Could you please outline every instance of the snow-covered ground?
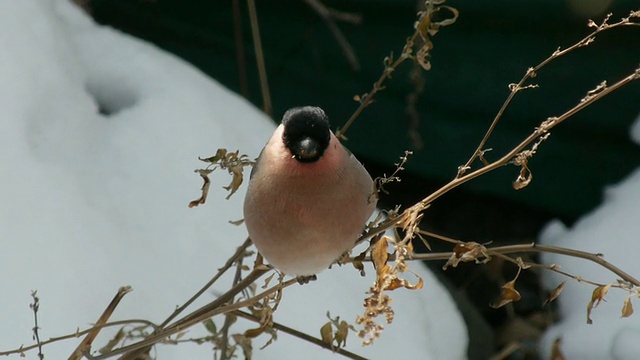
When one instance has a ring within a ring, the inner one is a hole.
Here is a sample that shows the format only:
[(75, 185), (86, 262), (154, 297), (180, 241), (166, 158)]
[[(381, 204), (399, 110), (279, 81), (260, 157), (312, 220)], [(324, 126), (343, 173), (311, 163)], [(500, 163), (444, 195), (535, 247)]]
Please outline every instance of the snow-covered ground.
[[(549, 356), (549, 350), (554, 340), (561, 337), (561, 350), (570, 359), (638, 359), (640, 352), (640, 315), (634, 314), (627, 318), (621, 318), (623, 303), (628, 293), (618, 289), (610, 289), (604, 302), (592, 311), (593, 324), (588, 325), (586, 312), (594, 287), (563, 278), (556, 274), (546, 273), (546, 284), (550, 290), (563, 280), (567, 280), (564, 290), (558, 299), (560, 306), (561, 322), (547, 331), (541, 345), (541, 352)], [(541, 243), (582, 250), (593, 253), (602, 253), (605, 259), (636, 278), (640, 278), (640, 262), (637, 257), (640, 246), (640, 168), (619, 184), (606, 189), (604, 202), (599, 208), (583, 218), (570, 230), (557, 221), (549, 224), (541, 236)], [(596, 264), (584, 260), (551, 254), (545, 254), (542, 259), (545, 263), (561, 265), (562, 270), (602, 284), (615, 283), (618, 277)], [(631, 130), (632, 138), (640, 144), (640, 116)], [(640, 300), (633, 296), (632, 303), (636, 309), (640, 306)]]
[[(230, 179), (223, 173), (214, 173), (208, 204), (192, 210), (186, 204), (198, 196), (201, 180), (192, 170), (203, 165), (196, 156), (212, 155), (220, 146), (255, 157), (276, 126), (255, 108), (181, 60), (139, 40), (97, 25), (66, 0), (0, 0), (0, 184), (0, 287), (0, 352), (32, 344), (33, 315), (29, 307), (31, 290), (37, 290), (42, 303), (38, 313), (41, 339), (67, 334), (89, 326), (99, 316), (120, 286), (131, 285), (134, 291), (125, 297), (110, 320), (144, 318), (159, 322), (200, 288), (246, 237), (245, 229), (227, 223), (242, 217), (241, 206), (244, 187), (227, 202), (222, 188)], [(395, 319), (375, 345), (364, 349), (353, 335), (347, 349), (370, 358), (464, 359), (466, 353), (467, 331), (449, 295), (429, 272), (418, 264), (412, 266), (426, 281), (422, 291), (393, 291)], [(317, 282), (288, 289), (274, 320), (317, 336), (328, 311), (352, 322), (362, 311), (362, 301), (373, 278), (362, 279), (352, 268), (344, 267), (321, 273)], [(280, 333), (277, 342), (264, 350), (255, 350), (255, 359), (326, 359), (334, 356), (329, 352)], [(158, 346), (158, 359), (211, 359), (211, 345)], [(66, 359), (81, 339), (72, 339), (43, 347), (46, 359)], [(207, 293), (197, 306), (209, 301), (225, 289), (228, 282)], [(97, 339), (94, 348), (105, 343), (112, 331)], [(37, 359), (36, 352), (28, 352), (26, 358)], [(239, 329), (253, 326), (239, 321)], [(203, 332), (199, 325), (190, 336)], [(256, 349), (267, 339), (257, 339)]]

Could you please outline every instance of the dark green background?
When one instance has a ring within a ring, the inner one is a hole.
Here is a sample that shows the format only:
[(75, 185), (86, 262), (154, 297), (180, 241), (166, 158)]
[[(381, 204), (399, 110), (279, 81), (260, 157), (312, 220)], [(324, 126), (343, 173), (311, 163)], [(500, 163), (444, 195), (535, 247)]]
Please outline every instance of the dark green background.
[[(407, 167), (410, 173), (437, 183), (451, 179), (473, 151), (508, 93), (507, 84), (518, 81), (527, 68), (540, 62), (558, 47), (567, 47), (588, 33), (587, 16), (574, 13), (566, 1), (552, 0), (489, 1), (448, 1), (461, 12), (459, 20), (433, 38), (432, 70), (424, 74), (426, 87), (419, 101), (420, 121), (419, 128), (425, 147), (415, 152)], [(331, 118), (334, 128), (343, 124), (358, 105), (352, 99), (354, 95), (368, 92), (382, 70), (382, 59), (392, 51), (399, 53), (415, 22), (415, 1), (325, 1), (328, 6), (362, 15), (362, 25), (337, 23), (355, 50), (361, 65), (360, 71), (353, 71), (327, 27), (318, 15), (302, 1), (256, 1), (275, 118), (292, 106), (314, 104), (323, 107)], [(600, 203), (603, 186), (617, 182), (640, 164), (640, 149), (629, 140), (628, 128), (640, 110), (640, 84), (634, 83), (599, 102), (555, 129), (530, 164), (535, 179), (528, 188), (516, 192), (510, 186), (519, 169), (507, 167), (465, 185), (464, 190), (506, 199), (572, 219)], [(179, 55), (231, 89), (240, 92), (231, 1), (135, 1), (93, 0), (91, 4), (94, 16), (100, 21), (125, 30)], [(515, 145), (545, 118), (563, 113), (603, 79), (612, 83), (640, 64), (640, 27), (617, 30), (599, 36), (593, 46), (579, 50), (543, 69), (535, 80), (541, 88), (521, 93), (509, 108), (487, 146), (495, 149), (486, 157), (493, 160)], [(391, 166), (411, 145), (407, 135), (409, 119), (405, 113), (405, 97), (413, 90), (407, 75), (412, 66), (406, 62), (349, 131), (347, 145), (365, 162)], [(245, 1), (240, 1), (244, 49), (248, 74), (248, 98), (260, 108), (261, 100), (249, 23)], [(616, 1), (607, 11), (614, 12), (614, 20), (627, 15), (637, 1)], [(595, 14), (597, 20), (605, 14)]]

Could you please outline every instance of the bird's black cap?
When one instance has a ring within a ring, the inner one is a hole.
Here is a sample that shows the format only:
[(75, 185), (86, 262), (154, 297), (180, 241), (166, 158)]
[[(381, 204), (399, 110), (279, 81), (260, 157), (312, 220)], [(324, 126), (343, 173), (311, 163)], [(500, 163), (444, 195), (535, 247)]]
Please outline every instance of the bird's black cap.
[(321, 158), (330, 143), (330, 126), (328, 118), (322, 109), (318, 107), (308, 106), (289, 109), (284, 115), (282, 122), (284, 129), (282, 138), (285, 145), (289, 150), (294, 158), (299, 161), (305, 163), (315, 162)]

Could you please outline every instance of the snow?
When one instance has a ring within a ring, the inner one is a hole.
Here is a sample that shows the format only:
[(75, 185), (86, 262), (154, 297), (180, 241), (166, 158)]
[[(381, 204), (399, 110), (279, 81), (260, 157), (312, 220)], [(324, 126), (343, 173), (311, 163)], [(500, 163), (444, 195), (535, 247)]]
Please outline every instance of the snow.
[[(637, 359), (640, 349), (640, 345), (637, 340), (640, 335), (640, 318), (636, 313), (627, 318), (621, 318), (623, 302), (629, 294), (623, 290), (611, 288), (607, 294), (604, 302), (592, 311), (593, 324), (587, 325), (586, 312), (594, 287), (586, 284), (568, 280), (564, 290), (558, 299), (562, 321), (547, 331), (541, 344), (541, 351), (548, 356), (551, 344), (556, 338), (561, 337), (563, 353), (570, 359)], [(593, 253), (603, 253), (604, 259), (637, 278), (640, 273), (640, 263), (637, 259), (638, 237), (640, 226), (638, 219), (638, 205), (640, 201), (640, 168), (620, 183), (605, 190), (605, 198), (602, 204), (590, 214), (584, 217), (569, 230), (557, 220), (548, 224), (541, 236), (541, 242), (545, 244), (571, 248)], [(614, 274), (595, 264), (584, 260), (552, 254), (544, 254), (543, 261), (549, 264), (560, 264), (562, 270), (589, 280), (604, 284), (615, 283), (617, 278)], [(546, 286), (551, 290), (563, 280), (559, 275), (546, 272), (545, 280)], [(632, 128), (632, 138), (640, 144), (640, 116)], [(638, 306), (638, 300), (634, 295), (632, 305)]]
[[(196, 157), (210, 155), (218, 148), (238, 149), (254, 158), (276, 126), (251, 105), (179, 59), (137, 39), (96, 24), (66, 0), (4, 0), (0, 2), (0, 145), (0, 167), (3, 171), (0, 189), (0, 232), (2, 236), (0, 316), (0, 352), (32, 344), (33, 314), (29, 308), (31, 290), (37, 290), (41, 302), (38, 314), (41, 340), (89, 327), (98, 318), (120, 286), (131, 285), (134, 290), (119, 304), (111, 320), (143, 318), (160, 323), (177, 305), (183, 303), (209, 279), (246, 237), (246, 229), (227, 223), (240, 218), (244, 186), (228, 202), (221, 187), (230, 181), (223, 172), (214, 172), (208, 203), (192, 210), (186, 204), (198, 196), (202, 180), (192, 171), (203, 165)], [(466, 357), (467, 332), (450, 296), (427, 269), (415, 262), (411, 267), (426, 280), (422, 291), (395, 290), (391, 295), (396, 316), (375, 345), (364, 348), (352, 333), (347, 349), (370, 358), (462, 359)], [(344, 267), (322, 272), (316, 282), (287, 289), (274, 320), (317, 337), (328, 312), (350, 322), (363, 311), (362, 302), (373, 278), (371, 268), (363, 279), (352, 268)], [(263, 350), (256, 350), (268, 339), (259, 337), (254, 344), (256, 359), (321, 359), (340, 357), (280, 332), (277, 342)], [(211, 345), (157, 345), (155, 354), (161, 359), (211, 359)], [(66, 359), (81, 339), (73, 339), (45, 346), (43, 351), (47, 359)], [(229, 286), (227, 278), (193, 306), (209, 302)], [(114, 331), (106, 331), (95, 342), (94, 349), (105, 343)], [(254, 325), (238, 319), (239, 332)], [(202, 334), (202, 326), (193, 327), (188, 336)], [(26, 354), (29, 359), (38, 358), (33, 351)]]

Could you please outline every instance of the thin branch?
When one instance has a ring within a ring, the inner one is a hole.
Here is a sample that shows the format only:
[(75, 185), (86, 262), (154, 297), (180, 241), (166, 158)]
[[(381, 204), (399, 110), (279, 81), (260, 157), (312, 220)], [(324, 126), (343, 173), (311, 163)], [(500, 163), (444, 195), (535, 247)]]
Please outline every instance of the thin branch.
[(61, 336), (49, 338), (49, 339), (38, 343), (27, 346), (22, 346), (19, 348), (6, 351), (0, 351), (0, 356), (6, 356), (16, 354), (22, 354), (25, 352), (44, 346), (61, 341), (77, 338), (93, 331), (97, 328), (104, 328), (116, 326), (130, 325), (138, 323), (155, 328), (157, 327), (157, 325), (145, 319), (130, 319), (126, 320), (114, 321), (99, 326), (97, 325), (81, 331), (79, 330), (73, 333)]
[(185, 316), (166, 328), (138, 342), (131, 344), (96, 357), (90, 357), (90, 359), (105, 359), (117, 355), (124, 354), (120, 359), (134, 359), (137, 350), (153, 345), (164, 339), (211, 317), (250, 305), (275, 292), (297, 283), (297, 279), (292, 279), (281, 284), (276, 285), (253, 297), (244, 301), (225, 306), (232, 298), (261, 277), (271, 269), (263, 265), (259, 265), (253, 269), (250, 273), (235, 286), (213, 301)]
[(247, 73), (246, 58), (244, 50), (244, 43), (242, 33), (242, 20), (240, 6), (240, 0), (232, 0), (233, 25), (234, 31), (234, 40), (236, 49), (236, 59), (241, 93), (245, 99), (249, 99), (250, 95), (249, 90)]
[(334, 10), (327, 8), (320, 0), (303, 0), (317, 13), (318, 13), (329, 29), (343, 52), (353, 71), (357, 71), (360, 70), (360, 64), (353, 48), (337, 25), (335, 20), (339, 15), (343, 18), (349, 19), (353, 22), (357, 20), (358, 24), (361, 19), (358, 15), (351, 14), (351, 17), (344, 17), (345, 13), (341, 12), (339, 13)]
[(510, 93), (502, 105), (475, 151), (465, 164), (459, 168), (458, 177), (462, 176), (470, 167), (474, 160), (481, 155), (486, 143), (494, 130), (497, 124), (502, 117), (504, 112), (511, 102), (517, 93), (524, 89), (537, 86), (533, 85), (525, 86), (524, 84), (529, 80), (537, 76), (538, 71), (549, 63), (579, 48), (590, 45), (595, 39), (596, 35), (604, 31), (623, 26), (636, 26), (640, 25), (639, 23), (630, 22), (630, 17), (625, 18), (618, 22), (610, 25), (606, 23), (611, 14), (609, 14), (602, 24), (596, 27), (594, 31), (571, 46), (563, 50), (559, 48), (544, 60), (533, 68), (529, 68), (517, 84), (509, 84)]
[[(235, 253), (229, 258), (225, 264), (212, 279), (208, 282), (184, 304), (173, 312), (159, 327), (155, 329), (151, 336), (158, 334), (163, 332), (163, 328), (189, 306), (207, 290), (237, 261), (242, 258), (246, 250), (252, 243), (248, 237), (241, 246), (237, 248)], [(127, 356), (133, 357), (148, 352), (151, 345), (144, 347), (140, 347)]]
[(428, 207), (432, 202), (453, 189), (471, 180), (510, 163), (515, 156), (524, 150), (532, 143), (549, 132), (551, 129), (605, 96), (634, 81), (640, 79), (640, 66), (630, 74), (612, 85), (603, 89), (595, 95), (585, 97), (576, 105), (558, 117), (551, 117), (546, 120), (518, 145), (501, 158), (480, 168), (461, 176), (457, 176), (452, 180), (417, 203), (403, 211), (403, 213), (399, 215), (391, 217), (377, 225), (368, 229), (362, 233), (357, 243), (361, 242), (385, 231), (395, 226), (404, 219), (422, 211)]
[(531, 244), (524, 244), (504, 246), (493, 248), (490, 250), (501, 253), (510, 253), (526, 251), (529, 252), (554, 253), (584, 259), (595, 263), (614, 273), (623, 280), (640, 288), (640, 281), (631, 275), (604, 259), (601, 254), (596, 254), (573, 249), (529, 243)]
[[(194, 324), (216, 315), (243, 308), (254, 304), (258, 301), (279, 291), (285, 288), (299, 283), (297, 278), (294, 278), (272, 287), (265, 291), (246, 300), (223, 306), (224, 302), (218, 301), (220, 298), (189, 315), (177, 322), (167, 329), (175, 333), (174, 329), (180, 331), (186, 329)], [(235, 287), (231, 289), (228, 293), (232, 292), (238, 293), (247, 287), (271, 269), (261, 268), (259, 269), (254, 269), (255, 274), (244, 279)], [(217, 307), (213, 302), (218, 302)], [(237, 287), (238, 291), (233, 290)]]
[(419, 202), (423, 206), (432, 203), (433, 201), (452, 189), (470, 180), (507, 164), (519, 153), (527, 148), (529, 145), (540, 137), (548, 133), (550, 129), (556, 126), (605, 96), (634, 81), (640, 79), (640, 68), (637, 68), (629, 75), (609, 87), (604, 89), (594, 96), (582, 99), (579, 103), (558, 117), (550, 117), (545, 121), (517, 146), (506, 154), (501, 158), (474, 171), (465, 175), (460, 174), (452, 181), (436, 191)]
[[(234, 321), (232, 315), (228, 313), (225, 316), (224, 324), (221, 330), (222, 335), (220, 351), (221, 357), (222, 360), (226, 360), (230, 358), (227, 354), (228, 348), (228, 340), (229, 330)], [(237, 285), (241, 279), (242, 271), (242, 262), (243, 258), (241, 256), (237, 261), (236, 267), (236, 271), (234, 275), (233, 286)], [(230, 303), (234, 301), (235, 296), (230, 300)]]
[(238, 259), (242, 257), (246, 250), (252, 243), (250, 238), (247, 238), (243, 244), (235, 250), (236, 251), (218, 271), (218, 273), (197, 292), (184, 304), (175, 310), (168, 318), (164, 320), (160, 327), (163, 328), (168, 324), (213, 285)]
[[(317, 338), (273, 321), (272, 327), (275, 329), (316, 345), (344, 356), (350, 359), (361, 360), (367, 360), (365, 358), (341, 348), (332, 346)], [(245, 319), (260, 323), (260, 319), (253, 315), (240, 310), (236, 310), (231, 313)]]
[(419, 32), (417, 29), (406, 42), (401, 55), (396, 60), (392, 62), (392, 57), (385, 58), (385, 68), (380, 76), (373, 86), (369, 93), (363, 95), (360, 99), (360, 104), (345, 124), (335, 133), (338, 138), (344, 138), (344, 135), (356, 119), (362, 112), (366, 108), (373, 102), (373, 98), (380, 90), (385, 89), (383, 85), (386, 80), (391, 77), (391, 75), (396, 68), (407, 59), (411, 58), (410, 54), (411, 48), (416, 38), (418, 37)]
[[(528, 244), (523, 244), (499, 246), (486, 249), (489, 254), (507, 254), (525, 252), (554, 253), (587, 260), (595, 263), (607, 269), (625, 281), (634, 285), (640, 287), (640, 281), (611, 263), (603, 259), (601, 254), (595, 254), (578, 250), (552, 246), (540, 245), (533, 242)], [(436, 253), (422, 253), (414, 254), (409, 260), (420, 260), (424, 261), (443, 260), (449, 259), (454, 253), (452, 252), (440, 252)], [(365, 261), (370, 261), (370, 258), (366, 258)], [(567, 272), (560, 274), (567, 275)], [(593, 284), (600, 285), (595, 283)]]
[[(356, 110), (344, 125), (336, 131), (336, 136), (341, 139), (345, 139), (344, 135), (361, 112), (372, 103), (375, 95), (380, 91), (384, 89), (384, 83), (401, 63), (408, 59), (412, 59), (419, 63), (426, 71), (431, 67), (427, 60), (433, 44), (429, 39), (437, 33), (440, 28), (453, 24), (458, 17), (458, 13), (456, 9), (443, 5), (445, 1), (426, 1), (424, 11), (418, 12), (418, 18), (414, 25), (414, 31), (411, 36), (407, 38), (399, 57), (394, 62), (392, 53), (383, 60), (384, 69), (380, 77), (374, 84), (370, 92), (354, 98), (361, 103)], [(440, 12), (442, 10), (448, 10), (452, 16), (439, 21), (432, 21), (432, 16)], [(421, 41), (414, 55), (417, 40)]]
[(85, 354), (89, 352), (92, 344), (102, 328), (102, 325), (106, 324), (108, 320), (115, 310), (118, 305), (125, 295), (132, 291), (131, 286), (124, 286), (119, 288), (119, 290), (98, 319), (93, 329), (87, 335), (84, 339), (76, 348), (69, 357), (69, 360), (80, 360)]
[(257, 13), (255, 5), (255, 0), (247, 0), (249, 12), (252, 34), (258, 70), (263, 102), (263, 110), (268, 116), (272, 116), (272, 106), (269, 89), (263, 51), (261, 41)]
[(40, 340), (39, 333), (38, 316), (37, 316), (39, 308), (39, 298), (37, 295), (37, 291), (32, 291), (31, 294), (33, 301), (30, 305), (34, 316), (34, 326), (32, 330), (33, 332), (33, 338), (36, 342), (38, 349), (38, 355), (39, 359), (44, 360), (44, 355), (42, 351), (42, 344)]

